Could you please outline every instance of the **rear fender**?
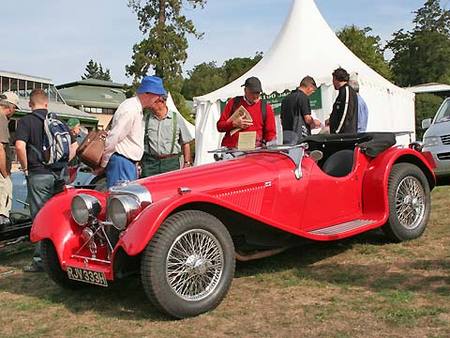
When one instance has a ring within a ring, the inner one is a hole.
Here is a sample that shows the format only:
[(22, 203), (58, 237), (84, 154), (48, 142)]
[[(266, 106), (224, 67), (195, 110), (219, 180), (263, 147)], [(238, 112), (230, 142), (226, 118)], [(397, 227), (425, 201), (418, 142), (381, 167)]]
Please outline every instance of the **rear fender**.
[(389, 214), (388, 187), (388, 182), (391, 171), (394, 164), (404, 162), (413, 164), (419, 167), (424, 173), (430, 184), (430, 190), (435, 186), (435, 179), (432, 168), (426, 158), (420, 153), (414, 150), (410, 149), (391, 148), (380, 155), (370, 162), (368, 169), (363, 180), (363, 192), (362, 196), (363, 204), (363, 215), (372, 215), (378, 218), (382, 213), (383, 222), (387, 221)]

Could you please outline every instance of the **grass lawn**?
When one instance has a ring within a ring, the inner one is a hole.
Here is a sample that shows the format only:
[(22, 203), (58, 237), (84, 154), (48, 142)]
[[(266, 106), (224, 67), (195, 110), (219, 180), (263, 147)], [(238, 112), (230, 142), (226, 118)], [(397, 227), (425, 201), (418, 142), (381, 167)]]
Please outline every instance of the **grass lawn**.
[(136, 276), (116, 283), (107, 289), (91, 287), (78, 291), (65, 291), (51, 282), (44, 273), (24, 274), (20, 269), (29, 262), (32, 252), (30, 244), (23, 244), (0, 250), (0, 337), (17, 336), (53, 336), (94, 337), (99, 336), (218, 337), (222, 336), (287, 337), (450, 337), (450, 187), (439, 187), (432, 192), (432, 215), (425, 234), (418, 240), (400, 244), (389, 243), (379, 230), (355, 238), (331, 244), (314, 244), (290, 250), (277, 256), (257, 261), (238, 264), (235, 278), (228, 296), (215, 311), (190, 319), (174, 321), (154, 310), (147, 300)]

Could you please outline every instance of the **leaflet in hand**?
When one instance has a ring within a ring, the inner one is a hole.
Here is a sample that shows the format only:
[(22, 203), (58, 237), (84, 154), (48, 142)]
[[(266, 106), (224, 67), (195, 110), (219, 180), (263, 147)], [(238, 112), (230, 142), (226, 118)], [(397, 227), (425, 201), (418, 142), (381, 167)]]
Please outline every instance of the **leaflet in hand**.
[[(236, 121), (240, 117), (251, 122), (253, 122), (253, 120), (248, 110), (241, 105), (230, 117), (231, 121)], [(233, 135), (237, 132), (241, 130), (241, 128), (236, 128), (230, 131), (230, 135)]]

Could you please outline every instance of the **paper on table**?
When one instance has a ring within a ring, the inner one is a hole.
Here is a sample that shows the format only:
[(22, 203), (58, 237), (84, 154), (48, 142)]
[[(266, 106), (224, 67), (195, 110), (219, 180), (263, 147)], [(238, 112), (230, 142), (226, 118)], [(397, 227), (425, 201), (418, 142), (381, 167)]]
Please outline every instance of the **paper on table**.
[(248, 132), (243, 132), (239, 133), (238, 142), (238, 150), (251, 150), (255, 149), (256, 139), (256, 131), (250, 131)]

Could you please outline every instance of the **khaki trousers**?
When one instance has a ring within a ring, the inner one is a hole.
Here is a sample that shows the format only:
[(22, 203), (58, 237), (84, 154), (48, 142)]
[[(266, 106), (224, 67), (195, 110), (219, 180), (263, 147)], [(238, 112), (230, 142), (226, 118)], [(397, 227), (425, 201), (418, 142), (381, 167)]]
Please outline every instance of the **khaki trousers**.
[(11, 211), (12, 201), (12, 184), (11, 177), (9, 176), (5, 178), (0, 174), (0, 215), (5, 215), (3, 216), (9, 217), (10, 209)]

